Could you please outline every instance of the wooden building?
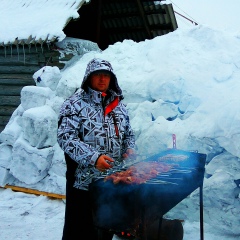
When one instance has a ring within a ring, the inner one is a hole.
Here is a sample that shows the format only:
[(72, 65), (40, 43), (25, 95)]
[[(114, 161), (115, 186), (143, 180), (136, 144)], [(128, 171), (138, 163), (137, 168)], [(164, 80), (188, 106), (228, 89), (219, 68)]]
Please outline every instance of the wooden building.
[(15, 109), (19, 106), (20, 102), (20, 97), (21, 89), (25, 86), (32, 85), (36, 85), (32, 77), (34, 73), (47, 64), (47, 65), (52, 66), (58, 66), (61, 70), (63, 67), (65, 65), (59, 62), (59, 52), (51, 50), (46, 44), (41, 45), (37, 43), (35, 47), (31, 46), (32, 49), (29, 50), (28, 46), (14, 46), (5, 46), (0, 48), (0, 131), (2, 131), (8, 122), (11, 116)]
[(131, 39), (137, 42), (144, 41), (145, 39), (149, 39), (169, 33), (177, 29), (177, 23), (172, 5), (173, 4), (164, 4), (160, 1), (144, 0), (91, 0), (89, 4), (84, 4), (79, 10), (80, 18), (75, 21), (70, 22), (64, 29), (65, 35), (83, 39), (87, 39), (92, 41), (98, 43), (99, 47), (103, 50), (115, 42), (122, 41), (125, 39)]
[[(45, 38), (32, 37), (31, 29), (27, 24), (24, 30), (26, 33), (26, 37), (22, 39), (18, 37), (18, 31), (12, 40), (6, 41), (0, 34), (0, 133), (8, 122), (14, 110), (19, 106), (21, 89), (25, 86), (30, 85), (36, 85), (32, 77), (34, 73), (44, 66), (57, 66), (63, 70), (64, 65), (60, 60), (60, 54), (55, 45), (64, 33), (68, 37), (78, 38), (91, 41), (98, 44), (99, 48), (103, 50), (110, 45), (125, 39), (131, 39), (134, 41), (139, 42), (169, 33), (177, 29), (177, 24), (172, 5), (170, 4), (163, 4), (164, 1), (136, 0), (93, 0), (89, 1), (81, 0), (75, 0), (69, 5), (71, 1), (63, 0), (51, 0), (42, 5), (42, 9), (37, 5), (35, 1), (25, 0), (26, 4), (16, 6), (12, 3), (12, 8), (7, 5), (1, 5), (2, 12), (6, 14), (5, 17), (12, 15), (11, 11), (17, 9), (20, 14), (24, 15), (24, 13), (30, 6), (44, 13), (44, 8), (54, 7), (54, 16), (58, 17), (57, 11), (61, 12), (65, 7), (67, 12), (72, 8), (80, 17), (73, 19), (70, 14), (63, 17), (64, 23), (59, 31), (59, 35), (51, 35), (51, 28), (45, 27), (49, 25), (48, 15), (44, 16), (42, 27), (45, 32)], [(34, 10), (32, 15), (27, 18), (34, 23)], [(0, 25), (0, 30), (5, 27)], [(26, 13), (31, 15), (31, 12)]]

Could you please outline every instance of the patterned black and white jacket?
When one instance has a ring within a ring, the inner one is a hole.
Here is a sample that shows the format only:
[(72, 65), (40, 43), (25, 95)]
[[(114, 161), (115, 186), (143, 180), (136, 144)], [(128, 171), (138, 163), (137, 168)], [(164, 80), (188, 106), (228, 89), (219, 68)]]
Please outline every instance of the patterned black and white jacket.
[[(72, 178), (71, 174), (74, 175), (73, 187), (81, 189), (88, 190), (88, 186), (94, 178), (102, 174), (94, 166), (100, 154), (105, 154), (118, 161), (122, 159), (122, 155), (129, 148), (134, 148), (135, 144), (134, 134), (130, 124), (128, 113), (126, 107), (122, 102), (123, 96), (115, 75), (109, 62), (99, 59), (93, 59), (88, 65), (86, 71), (81, 87), (74, 95), (65, 100), (60, 110), (59, 119), (59, 124), (57, 138), (59, 144), (65, 154), (65, 158), (67, 158), (74, 163), (76, 167), (73, 172), (67, 169), (67, 179)], [(90, 88), (87, 83), (89, 75), (98, 70), (108, 70), (111, 74), (110, 88), (104, 98), (101, 93)]]

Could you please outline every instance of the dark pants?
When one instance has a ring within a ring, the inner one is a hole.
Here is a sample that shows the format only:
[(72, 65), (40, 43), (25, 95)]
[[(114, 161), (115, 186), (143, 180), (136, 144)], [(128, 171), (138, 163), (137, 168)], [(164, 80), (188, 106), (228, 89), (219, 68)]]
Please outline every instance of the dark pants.
[(73, 185), (72, 181), (67, 181), (66, 188), (66, 197), (65, 216), (65, 220), (64, 224), (62, 240), (78, 240), (83, 239), (87, 237), (87, 239), (96, 240), (112, 240), (113, 234), (108, 231), (101, 231), (96, 229), (93, 224), (92, 211), (90, 201), (90, 195), (88, 191), (77, 189), (71, 186)]

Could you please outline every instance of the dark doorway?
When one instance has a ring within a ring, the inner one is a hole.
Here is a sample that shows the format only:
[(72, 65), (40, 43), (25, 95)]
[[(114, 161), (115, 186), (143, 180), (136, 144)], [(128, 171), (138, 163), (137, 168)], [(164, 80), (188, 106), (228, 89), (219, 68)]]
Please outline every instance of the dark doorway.
[(94, 42), (98, 44), (99, 48), (103, 50), (107, 48), (109, 44), (107, 36), (104, 32), (105, 29), (102, 27), (101, 18), (101, 0), (92, 0), (87, 4), (85, 4), (80, 8), (78, 12), (80, 16), (80, 18), (75, 21), (71, 21), (64, 29), (64, 33), (69, 37), (72, 37), (87, 40)]

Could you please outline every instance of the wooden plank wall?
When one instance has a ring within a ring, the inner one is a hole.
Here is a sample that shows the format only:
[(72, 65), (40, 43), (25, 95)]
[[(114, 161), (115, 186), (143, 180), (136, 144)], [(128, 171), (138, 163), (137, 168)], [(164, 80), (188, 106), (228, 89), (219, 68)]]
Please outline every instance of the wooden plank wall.
[(35, 83), (32, 77), (34, 73), (44, 66), (58, 66), (61, 70), (64, 66), (64, 64), (59, 62), (60, 53), (51, 49), (48, 45), (42, 45), (37, 45), (32, 46), (28, 45), (24, 45), (16, 46), (16, 45), (0, 47), (0, 132), (4, 129), (8, 122), (11, 116), (14, 111), (21, 103), (20, 98), (21, 91), (24, 86), (35, 85)]

